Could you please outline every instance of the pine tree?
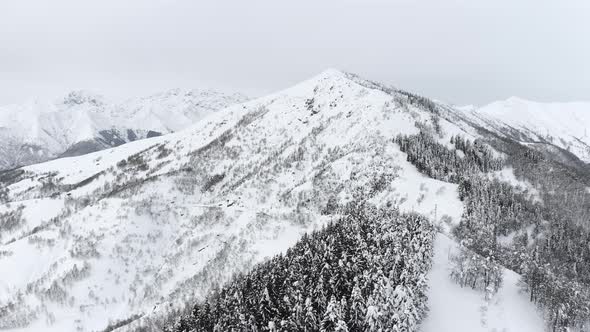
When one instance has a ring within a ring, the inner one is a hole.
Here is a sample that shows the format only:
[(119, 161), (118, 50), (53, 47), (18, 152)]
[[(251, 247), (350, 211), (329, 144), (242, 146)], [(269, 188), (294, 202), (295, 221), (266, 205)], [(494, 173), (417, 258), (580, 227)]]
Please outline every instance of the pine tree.
[[(342, 310), (338, 301), (332, 296), (328, 304), (326, 309), (321, 323), (320, 330), (322, 332), (347, 331), (346, 324), (342, 318)], [(343, 330), (343, 325), (346, 330)]]
[(318, 321), (316, 315), (316, 313), (313, 307), (311, 298), (307, 297), (309, 298), (306, 298), (304, 312), (305, 310), (304, 323), (304, 331), (306, 332), (317, 331), (318, 327)]
[(366, 311), (365, 302), (362, 296), (361, 290), (358, 283), (358, 278), (355, 278), (355, 284), (352, 290), (350, 301), (349, 318), (349, 324), (352, 330), (357, 331), (362, 330), (364, 326), (364, 320), (366, 315)]
[(381, 314), (379, 308), (376, 303), (372, 296), (369, 296), (367, 303), (367, 308), (364, 323), (367, 332), (379, 332), (381, 327), (380, 326), (380, 318)]

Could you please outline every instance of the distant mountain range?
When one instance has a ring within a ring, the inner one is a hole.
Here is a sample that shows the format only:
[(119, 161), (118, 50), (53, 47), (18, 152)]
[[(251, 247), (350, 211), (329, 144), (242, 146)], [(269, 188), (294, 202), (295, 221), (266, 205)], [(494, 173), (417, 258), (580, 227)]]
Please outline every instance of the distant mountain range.
[(176, 89), (146, 97), (131, 99), (121, 103), (110, 102), (105, 97), (85, 91), (74, 91), (58, 101), (45, 101), (35, 100), (19, 105), (0, 106), (0, 170), (36, 163), (59, 157), (80, 155), (120, 145), (128, 142), (174, 132), (187, 127), (215, 111), (246, 100), (244, 96), (237, 94), (228, 94), (207, 90), (184, 90)]
[(530, 101), (515, 97), (511, 97), (507, 100), (495, 102), (479, 108), (471, 107), (460, 108), (467, 118), (488, 129), (494, 131), (500, 135), (514, 139), (520, 142), (535, 145), (545, 145), (557, 147), (572, 153), (586, 163), (590, 163), (590, 102), (550, 103), (543, 103)]

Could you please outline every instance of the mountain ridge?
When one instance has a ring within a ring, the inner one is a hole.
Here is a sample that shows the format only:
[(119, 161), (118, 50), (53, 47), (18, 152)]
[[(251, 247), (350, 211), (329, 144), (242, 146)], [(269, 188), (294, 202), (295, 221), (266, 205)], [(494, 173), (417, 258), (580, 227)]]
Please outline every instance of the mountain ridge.
[[(178, 132), (76, 157), (64, 158), (1, 173), (0, 184), (7, 192), (0, 196), (7, 204), (0, 204), (0, 212), (11, 220), (0, 234), (0, 269), (14, 272), (0, 280), (0, 307), (10, 308), (0, 319), (0, 326), (30, 331), (41, 329), (50, 331), (101, 330), (117, 325), (118, 331), (161, 330), (162, 324), (236, 275), (247, 271), (257, 263), (287, 250), (305, 233), (320, 229), (337, 217), (332, 206), (362, 199), (377, 206), (422, 214), (444, 234), (449, 234), (465, 220), (467, 184), (444, 180), (446, 175), (462, 178), (451, 169), (438, 166), (430, 177), (412, 153), (398, 142), (404, 137), (423, 143), (417, 151), (427, 153), (429, 144), (445, 153), (468, 172), (493, 165), (485, 177), (499, 179), (501, 189), (514, 188), (511, 196), (534, 197), (536, 184), (514, 176), (522, 167), (497, 169), (509, 151), (485, 147), (489, 137), (451, 106), (335, 70), (327, 70), (308, 80), (273, 94), (227, 107)], [(528, 317), (515, 317), (515, 321), (503, 321), (502, 306), (492, 304), (475, 290), (454, 285), (460, 297), (474, 300), (467, 304), (477, 313), (480, 307), (493, 308), (489, 317), (469, 317), (475, 325), (485, 318), (489, 327), (535, 331), (544, 319), (525, 295), (517, 292), (518, 275), (512, 273), (498, 296), (510, 295), (496, 302), (519, 306)], [(451, 241), (439, 239), (435, 253), (437, 268), (432, 278), (443, 278)], [(436, 301), (433, 307), (443, 311), (449, 325), (463, 314)], [(450, 282), (446, 279), (431, 283), (433, 300), (441, 301), (441, 289)], [(524, 157), (539, 160), (539, 156), (527, 150)], [(519, 238), (520, 234), (507, 234), (507, 238)], [(437, 328), (437, 322), (428, 321), (428, 326)], [(424, 159), (437, 159), (435, 154)]]
[[(224, 109), (182, 131), (81, 156), (61, 159), (22, 168), (7, 187), (11, 211), (22, 204), (23, 219), (11, 229), (3, 232), (3, 250), (13, 252), (12, 256), (0, 260), (0, 268), (13, 271), (14, 275), (30, 275), (23, 281), (4, 279), (2, 299), (20, 303), (14, 320), (5, 320), (3, 324), (21, 324), (64, 331), (82, 327), (105, 328), (109, 320), (123, 320), (135, 314), (145, 315), (137, 323), (150, 321), (186, 305), (182, 298), (199, 298), (214, 284), (229, 279), (233, 273), (245, 270), (255, 262), (288, 248), (302, 233), (323, 225), (330, 217), (319, 213), (329, 198), (352, 199), (356, 186), (369, 185), (377, 174), (387, 183), (393, 180), (397, 189), (389, 189), (377, 200), (398, 202), (405, 211), (420, 211), (434, 219), (436, 191), (446, 200), (437, 210), (438, 215), (458, 221), (461, 204), (453, 196), (455, 186), (426, 178), (410, 166), (391, 139), (397, 133), (416, 134), (415, 121), (431, 122), (431, 113), (398, 108), (393, 97), (379, 90), (368, 89), (346, 78), (342, 72), (327, 71), (311, 79), (274, 94)], [(25, 253), (52, 252), (57, 270), (70, 271), (73, 265), (88, 266), (89, 274), (71, 284), (63, 283), (56, 274), (39, 264), (32, 275), (24, 271), (37, 261)], [(80, 313), (75, 314), (80, 323), (67, 318), (66, 313), (91, 303), (92, 319)], [(12, 292), (30, 283), (35, 285), (21, 301)], [(66, 292), (65, 298), (54, 296), (50, 287), (53, 282)], [(49, 318), (55, 324), (47, 326), (39, 319), (19, 319), (29, 316)], [(41, 205), (50, 205), (52, 214), (37, 215)], [(427, 192), (415, 184), (421, 182), (437, 189)], [(73, 296), (73, 308), (59, 308)], [(111, 294), (116, 295), (116, 305), (105, 305), (112, 302)], [(205, 272), (216, 277), (202, 279)], [(102, 287), (98, 302), (93, 298)], [(19, 267), (17, 261), (27, 262), (27, 266)], [(128, 293), (130, 288), (136, 289), (136, 295)], [(126, 269), (107, 270), (127, 265)], [(161, 290), (155, 293), (147, 285)], [(149, 242), (149, 262), (146, 256)]]
[(112, 102), (101, 96), (87, 91), (73, 91), (60, 100), (43, 102), (35, 100), (23, 104), (0, 107), (0, 134), (3, 140), (0, 150), (2, 157), (0, 168), (6, 169), (42, 161), (66, 155), (82, 154), (122, 144), (135, 140), (180, 130), (208, 115), (231, 104), (244, 101), (245, 97), (238, 94), (224, 94), (210, 90), (186, 90), (174, 89), (168, 91), (140, 98), (130, 99), (120, 103)]
[(588, 130), (590, 126), (590, 102), (555, 102), (547, 103), (531, 101), (517, 97), (511, 97), (505, 100), (498, 101), (479, 107), (458, 109), (466, 115), (468, 119), (485, 127), (493, 130), (500, 135), (507, 136), (524, 143), (544, 143), (554, 145), (575, 154), (578, 158), (586, 163), (590, 163), (590, 134)]

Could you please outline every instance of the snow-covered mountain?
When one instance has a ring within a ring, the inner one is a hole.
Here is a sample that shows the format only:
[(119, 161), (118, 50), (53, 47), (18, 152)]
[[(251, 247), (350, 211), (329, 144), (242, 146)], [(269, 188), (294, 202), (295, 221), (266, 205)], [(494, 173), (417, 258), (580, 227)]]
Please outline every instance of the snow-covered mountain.
[[(423, 331), (537, 331), (544, 325), (542, 316), (518, 289), (519, 275), (502, 268), (505, 279), (495, 298), (485, 298), (475, 290), (460, 287), (448, 280), (449, 254), (459, 246), (446, 236), (461, 221), (465, 202), (459, 199), (458, 185), (428, 177), (417, 169), (395, 141), (396, 135), (415, 135), (426, 129), (434, 131), (437, 143), (454, 150), (452, 140), (459, 135), (471, 140), (483, 137), (478, 123), (449, 106), (335, 70), (328, 70), (309, 80), (275, 94), (225, 108), (183, 130), (76, 157), (64, 158), (0, 173), (0, 198), (7, 203), (0, 205), (0, 328), (17, 331), (112, 331), (132, 331), (151, 326), (206, 295), (212, 289), (229, 280), (235, 273), (247, 271), (255, 264), (292, 246), (303, 234), (327, 224), (334, 217), (323, 212), (332, 202), (345, 203), (361, 197), (378, 206), (397, 206), (401, 211), (421, 213), (438, 226), (441, 233), (435, 244), (434, 267), (429, 275), (429, 305), (432, 311), (422, 327)], [(532, 184), (516, 180), (510, 168), (491, 174), (529, 194)], [(155, 130), (177, 130), (176, 124), (155, 121)], [(151, 100), (127, 109), (149, 109)], [(82, 105), (102, 103), (94, 98), (83, 98)], [(457, 158), (465, 158), (464, 153), (456, 149)], [(463, 330), (453, 324), (463, 320)], [(463, 302), (454, 306), (451, 297)]]
[(590, 103), (581, 102), (561, 103), (543, 103), (530, 101), (515, 97), (511, 97), (507, 100), (495, 102), (478, 108), (474, 107), (466, 107), (462, 109), (469, 119), (487, 129), (492, 130), (498, 134), (526, 143), (542, 146), (546, 148), (557, 147), (574, 154), (582, 161), (590, 164)]
[(35, 163), (62, 156), (73, 156), (95, 151), (143, 138), (164, 134), (183, 129), (215, 111), (245, 100), (243, 96), (236, 94), (231, 95), (213, 91), (185, 90), (176, 89), (142, 98), (131, 99), (121, 103), (110, 102), (104, 97), (85, 91), (73, 91), (59, 101), (46, 101), (34, 100), (24, 104), (0, 107), (0, 170)]

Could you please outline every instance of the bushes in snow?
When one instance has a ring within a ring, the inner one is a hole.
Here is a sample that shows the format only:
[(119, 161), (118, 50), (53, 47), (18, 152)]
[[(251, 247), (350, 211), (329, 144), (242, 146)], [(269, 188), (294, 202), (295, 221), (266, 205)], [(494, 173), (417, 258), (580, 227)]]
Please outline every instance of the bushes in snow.
[(103, 235), (97, 237), (93, 232), (88, 236), (83, 238), (83, 237), (74, 234), (74, 240), (69, 250), (69, 253), (72, 258), (79, 258), (84, 259), (95, 258), (99, 258), (100, 254), (97, 249), (98, 244)]
[(414, 331), (426, 310), (426, 284), (425, 275), (430, 267), (432, 254), (433, 228), (426, 219), (414, 214), (404, 215), (392, 210), (383, 210), (368, 206), (350, 205), (344, 212), (344, 217), (320, 230), (305, 236), (284, 255), (276, 256), (268, 262), (256, 266), (250, 273), (238, 276), (222, 289), (208, 297), (205, 301), (194, 306), (191, 314), (182, 318), (169, 328), (170, 331), (382, 331)]
[(38, 312), (25, 304), (24, 303), (24, 295), (20, 291), (14, 299), (4, 300), (0, 307), (0, 329), (13, 329), (25, 327), (38, 316)]
[(164, 145), (163, 144), (159, 144), (156, 149), (157, 153), (156, 159), (160, 159), (164, 158), (168, 156), (172, 153), (173, 150), (168, 148)]
[(224, 179), (225, 175), (224, 173), (220, 174), (216, 174), (208, 178), (206, 182), (204, 184), (202, 190), (204, 192), (208, 191)]
[(2, 213), (0, 213), (0, 236), (1, 238), (1, 233), (7, 231), (11, 231), (20, 226), (25, 220), (22, 215), (23, 215), (24, 205), (19, 205), (16, 209), (12, 209)]
[(149, 166), (144, 158), (144, 154), (142, 153), (145, 151), (141, 151), (141, 152), (131, 155), (126, 159), (121, 160), (116, 164), (118, 168), (124, 169), (129, 168), (129, 169), (133, 168), (137, 168), (137, 170), (144, 171), (148, 170)]
[(9, 189), (6, 187), (0, 187), (0, 203), (3, 203), (8, 202), (9, 198), (8, 200)]

